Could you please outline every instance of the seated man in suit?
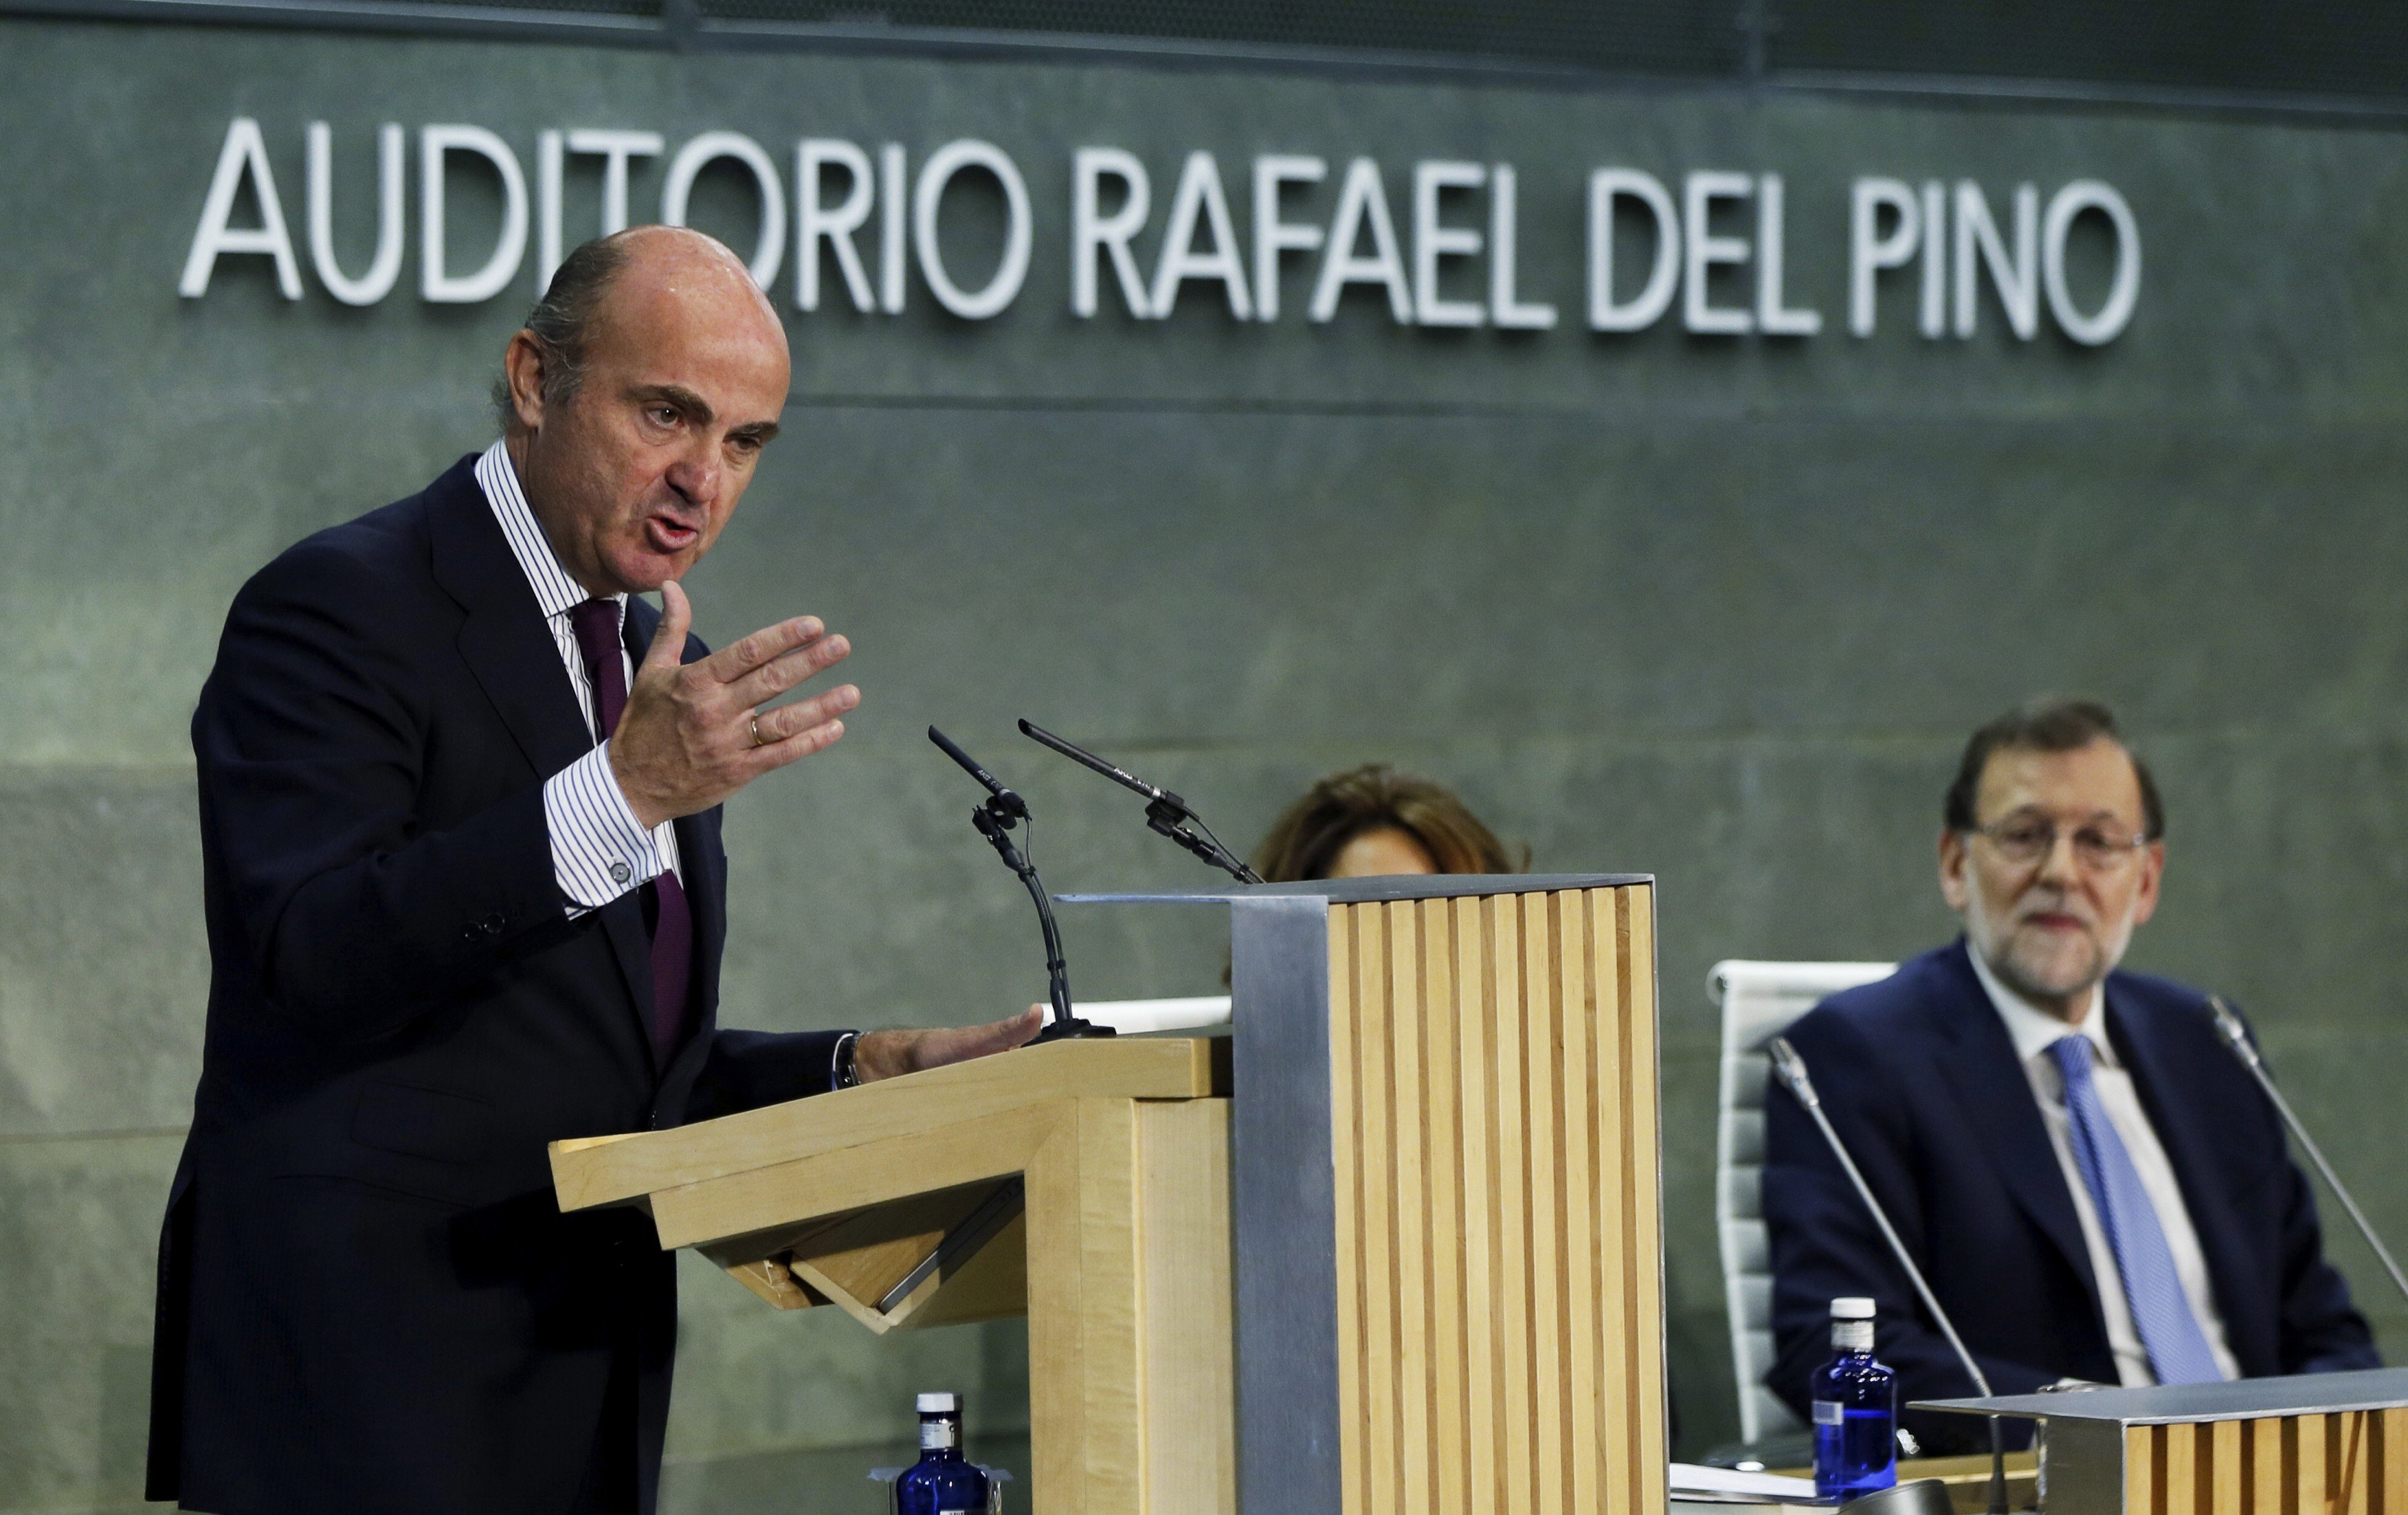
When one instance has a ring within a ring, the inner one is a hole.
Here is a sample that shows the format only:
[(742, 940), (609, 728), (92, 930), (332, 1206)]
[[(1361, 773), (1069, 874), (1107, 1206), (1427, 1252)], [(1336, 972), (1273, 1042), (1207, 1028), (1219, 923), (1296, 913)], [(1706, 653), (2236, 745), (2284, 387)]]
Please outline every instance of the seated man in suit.
[[(1888, 979), (1833, 996), (1785, 1032), (1809, 1067), (1829, 1118), (1998, 1393), (2028, 1392), (2066, 1378), (2140, 1386), (2379, 1366), (2368, 1328), (2322, 1250), (2309, 1183), (2288, 1158), (2279, 1117), (2217, 1034), (2200, 990), (2116, 969), (2134, 930), (2155, 911), (2165, 858), (2161, 801), (2148, 772), (2099, 704), (2062, 700), (2010, 712), (1973, 734), (1947, 796), (1939, 847), (1941, 890), (1964, 921), (1963, 939), (1905, 963)], [(1900, 1400), (1972, 1395), (1974, 1388), (1809, 1118), (1777, 1079), (1767, 1102), (1763, 1205), (1770, 1234), (1777, 1359), (1766, 1382), (1804, 1416), (1809, 1375), (1828, 1354), (1828, 1302), (1866, 1294), (1879, 1301), (1878, 1355), (1900, 1372)], [(1907, 1418), (1927, 1451), (1971, 1446), (1983, 1422), (1953, 1415)]]

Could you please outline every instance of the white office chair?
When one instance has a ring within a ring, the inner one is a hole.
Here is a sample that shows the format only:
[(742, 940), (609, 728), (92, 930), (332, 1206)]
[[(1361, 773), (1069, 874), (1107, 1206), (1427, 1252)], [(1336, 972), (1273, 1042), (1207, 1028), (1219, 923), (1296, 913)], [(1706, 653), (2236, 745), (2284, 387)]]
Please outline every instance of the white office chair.
[(1888, 976), (1896, 965), (1874, 962), (1775, 962), (1726, 960), (1712, 968), (1707, 988), (1722, 1011), (1722, 1048), (1718, 1106), (1715, 1205), (1742, 1438), (1750, 1443), (1805, 1429), (1761, 1380), (1773, 1358), (1768, 1234), (1762, 1218), (1761, 1176), (1764, 1155), (1764, 1100), (1769, 1063), (1765, 1043), (1831, 993)]

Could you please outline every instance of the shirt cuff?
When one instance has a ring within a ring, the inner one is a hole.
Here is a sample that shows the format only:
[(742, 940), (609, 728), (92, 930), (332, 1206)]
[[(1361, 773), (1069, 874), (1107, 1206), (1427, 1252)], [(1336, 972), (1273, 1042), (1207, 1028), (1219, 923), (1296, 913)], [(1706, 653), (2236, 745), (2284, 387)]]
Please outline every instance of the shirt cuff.
[(666, 865), (652, 837), (634, 815), (610, 771), (608, 740), (544, 783), (543, 797), (555, 875), (571, 918), (606, 904), (657, 876)]

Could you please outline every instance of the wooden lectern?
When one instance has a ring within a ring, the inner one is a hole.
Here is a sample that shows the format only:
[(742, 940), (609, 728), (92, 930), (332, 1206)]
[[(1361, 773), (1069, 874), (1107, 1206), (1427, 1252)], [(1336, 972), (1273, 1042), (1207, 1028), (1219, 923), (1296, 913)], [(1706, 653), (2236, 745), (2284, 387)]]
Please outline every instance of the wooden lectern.
[(1028, 1314), (1033, 1501), (1039, 1515), (1155, 1515), (1297, 1511), (1662, 1515), (1666, 1500), (1653, 889), (1644, 876), (1512, 876), (1335, 881), (1179, 895), (1065, 897), (1064, 903), (1212, 903), (1232, 911), (1233, 1036), (1059, 1043), (675, 1130), (554, 1144), (561, 1205), (644, 1205), (666, 1247), (694, 1246), (780, 1308), (836, 1303), (873, 1330)]

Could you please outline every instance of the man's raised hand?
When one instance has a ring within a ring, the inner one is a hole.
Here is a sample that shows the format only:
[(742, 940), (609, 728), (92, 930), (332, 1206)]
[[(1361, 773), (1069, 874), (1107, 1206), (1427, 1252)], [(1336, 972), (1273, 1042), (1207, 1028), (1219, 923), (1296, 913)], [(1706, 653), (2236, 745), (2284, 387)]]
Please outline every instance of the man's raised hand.
[(652, 642), (635, 675), (624, 712), (610, 742), (613, 774), (638, 820), (648, 828), (717, 805), (755, 778), (831, 745), (843, 734), (842, 714), (859, 705), (859, 690), (848, 684), (771, 710), (760, 707), (842, 660), (851, 651), (846, 638), (827, 632), (818, 618), (804, 616), (764, 628), (693, 664), (681, 664), (692, 612), (681, 587), (672, 580), (662, 585), (663, 613)]

